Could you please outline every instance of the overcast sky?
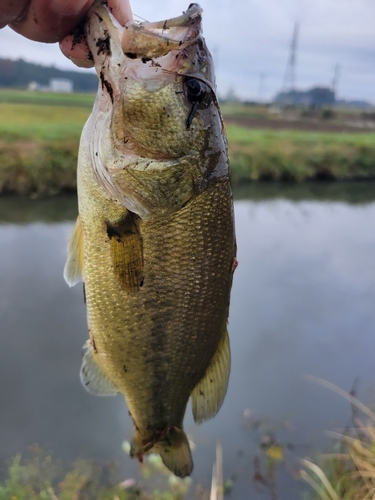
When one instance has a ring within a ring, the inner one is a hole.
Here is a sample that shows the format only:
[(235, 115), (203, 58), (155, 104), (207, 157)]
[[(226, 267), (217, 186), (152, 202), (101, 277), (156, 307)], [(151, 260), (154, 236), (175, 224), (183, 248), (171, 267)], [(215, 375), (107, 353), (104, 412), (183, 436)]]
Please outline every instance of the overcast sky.
[[(314, 85), (331, 85), (336, 63), (341, 69), (338, 84), (338, 98), (364, 99), (375, 103), (375, 0), (201, 0), (200, 3), (204, 10), (203, 17), (204, 36), (216, 62), (217, 81), (220, 95), (226, 95), (230, 88), (241, 97), (248, 99), (271, 99), (281, 88), (288, 58), (294, 23), (299, 22), (299, 31), (296, 70), (296, 83), (298, 88), (307, 88)], [(74, 65), (60, 54), (57, 46), (30, 42), (6, 28), (0, 31), (0, 57), (16, 59), (21, 57), (28, 61), (41, 63), (65, 69), (74, 69)], [(134, 13), (150, 21), (176, 16), (188, 7), (189, 0), (130, 0)], [(260, 86), (261, 74), (263, 82)]]

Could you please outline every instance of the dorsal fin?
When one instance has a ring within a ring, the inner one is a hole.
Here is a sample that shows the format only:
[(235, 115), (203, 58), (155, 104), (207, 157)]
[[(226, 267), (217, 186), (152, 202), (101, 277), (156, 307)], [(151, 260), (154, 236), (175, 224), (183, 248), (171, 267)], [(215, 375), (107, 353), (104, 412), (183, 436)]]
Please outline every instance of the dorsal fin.
[(225, 330), (218, 346), (217, 350), (212, 359), (210, 364), (201, 380), (197, 384), (194, 388), (191, 395), (192, 401), (192, 407), (194, 419), (197, 424), (213, 417), (217, 413), (221, 406), (226, 393), (229, 377), (231, 360), (230, 353), (229, 337), (226, 329)]
[(115, 224), (107, 222), (107, 233), (110, 240), (112, 259), (115, 273), (123, 289), (129, 293), (138, 291), (143, 281), (143, 248), (142, 239), (138, 228), (136, 215), (128, 211), (125, 217)]
[(67, 258), (64, 270), (64, 279), (71, 288), (83, 279), (84, 255), (83, 232), (79, 215), (78, 216), (70, 237), (67, 250)]

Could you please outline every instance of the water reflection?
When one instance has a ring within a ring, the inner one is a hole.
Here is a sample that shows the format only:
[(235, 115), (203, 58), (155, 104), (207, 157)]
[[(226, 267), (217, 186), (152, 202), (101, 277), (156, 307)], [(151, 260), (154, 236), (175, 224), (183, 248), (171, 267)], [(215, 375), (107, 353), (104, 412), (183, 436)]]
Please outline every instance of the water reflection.
[[(120, 406), (126, 420), (126, 414), (120, 400), (111, 401), (111, 418), (106, 422), (107, 407), (87, 394), (79, 387), (77, 371), (80, 364), (82, 347), (87, 335), (82, 288), (69, 290), (62, 279), (66, 242), (71, 230), (71, 223), (50, 224), (36, 223), (22, 227), (13, 225), (2, 226), (0, 232), (1, 259), (0, 268), (1, 281), (0, 300), (1, 330), (0, 377), (0, 458), (4, 459), (34, 442), (53, 449), (57, 454), (69, 460), (83, 452), (93, 456), (101, 455), (105, 458), (112, 456), (109, 447), (113, 446), (114, 455), (118, 457), (122, 455), (118, 447), (124, 437), (120, 430)], [(107, 431), (118, 414), (118, 435)]]
[(375, 198), (375, 181), (367, 182), (360, 181), (356, 182), (326, 182), (322, 183), (312, 182), (300, 184), (288, 183), (250, 183), (237, 187), (234, 192), (235, 199), (249, 199), (262, 201), (281, 198), (296, 201), (318, 200), (323, 201), (343, 201), (351, 204), (372, 202)]
[(75, 220), (77, 216), (77, 198), (75, 194), (69, 194), (52, 197), (31, 199), (26, 196), (4, 196), (0, 197), (0, 223), (7, 223), (26, 224), (38, 221), (43, 222), (58, 222), (70, 220)]
[[(308, 373), (321, 377), (349, 390), (356, 376), (360, 376), (362, 392), (359, 397), (372, 397), (371, 389), (375, 380), (375, 265), (375, 190), (359, 183), (354, 185), (314, 185), (315, 197), (311, 186), (284, 187), (276, 193), (271, 186), (251, 186), (251, 198), (238, 200), (235, 207), (240, 264), (235, 276), (230, 318), (230, 328), (233, 364), (228, 393), (222, 409), (214, 420), (196, 427), (188, 410), (185, 426), (196, 443), (194, 478), (208, 486), (217, 438), (221, 440), (224, 451), (225, 476), (238, 475), (232, 498), (239, 498), (251, 489), (251, 499), (266, 498), (252, 489), (253, 463), (263, 436), (272, 434), (283, 444), (290, 468), (296, 467), (295, 457), (307, 454), (327, 443), (324, 430), (349, 423), (350, 411), (348, 403), (303, 378)], [(1, 333), (0, 366), (0, 460), (7, 458), (34, 442), (53, 449), (57, 456), (71, 460), (80, 454), (105, 460), (116, 459), (130, 472), (137, 470), (137, 464), (124, 456), (120, 443), (131, 434), (132, 426), (121, 398), (95, 398), (81, 389), (78, 378), (82, 346), (87, 337), (86, 317), (81, 286), (69, 290), (62, 278), (66, 244), (76, 213), (76, 197), (63, 197), (48, 200), (30, 201), (20, 198), (0, 198), (1, 289), (0, 294)], [(278, 480), (279, 498), (289, 500), (300, 498), (301, 486), (287, 473), (280, 473)], [(327, 201), (333, 189), (335, 201)]]

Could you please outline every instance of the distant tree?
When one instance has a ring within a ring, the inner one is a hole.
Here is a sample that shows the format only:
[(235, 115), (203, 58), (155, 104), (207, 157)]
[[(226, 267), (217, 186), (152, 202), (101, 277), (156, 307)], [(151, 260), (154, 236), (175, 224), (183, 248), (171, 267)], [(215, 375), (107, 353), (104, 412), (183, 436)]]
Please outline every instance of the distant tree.
[(96, 91), (98, 84), (97, 76), (89, 72), (69, 71), (60, 70), (54, 67), (50, 67), (29, 63), (21, 59), (15, 61), (7, 59), (0, 59), (0, 87), (27, 88), (30, 82), (36, 82), (41, 85), (47, 86), (52, 78), (68, 79), (72, 81), (74, 91), (79, 92), (92, 92)]

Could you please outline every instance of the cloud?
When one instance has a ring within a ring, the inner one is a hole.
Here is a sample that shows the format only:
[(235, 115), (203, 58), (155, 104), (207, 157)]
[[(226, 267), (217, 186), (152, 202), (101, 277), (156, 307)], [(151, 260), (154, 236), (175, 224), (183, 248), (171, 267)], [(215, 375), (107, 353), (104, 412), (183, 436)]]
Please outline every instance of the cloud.
[(22, 58), (28, 62), (33, 62), (45, 65), (55, 65), (64, 69), (72, 69), (73, 65), (60, 52), (57, 44), (44, 44), (27, 40), (22, 37), (7, 27), (0, 31), (0, 57), (4, 58), (15, 59)]

